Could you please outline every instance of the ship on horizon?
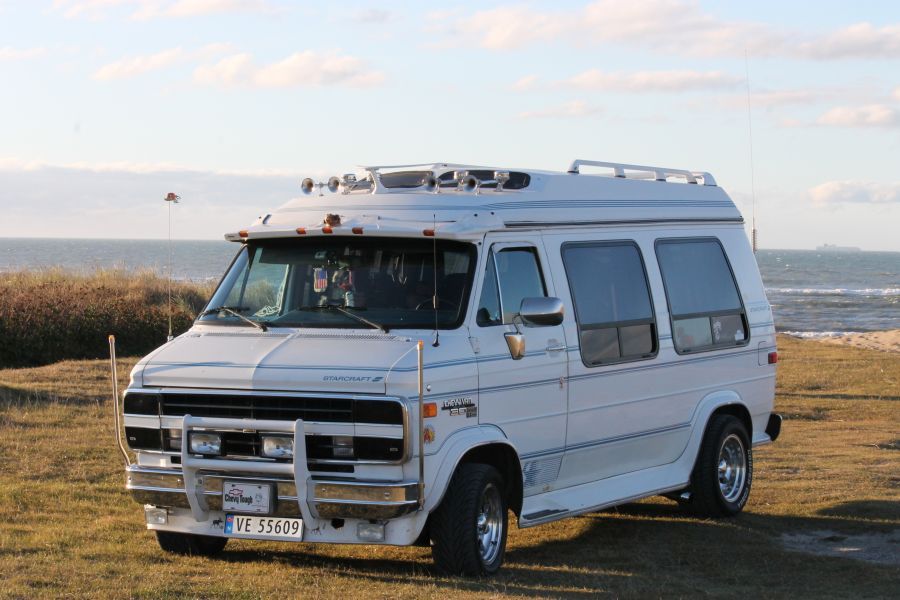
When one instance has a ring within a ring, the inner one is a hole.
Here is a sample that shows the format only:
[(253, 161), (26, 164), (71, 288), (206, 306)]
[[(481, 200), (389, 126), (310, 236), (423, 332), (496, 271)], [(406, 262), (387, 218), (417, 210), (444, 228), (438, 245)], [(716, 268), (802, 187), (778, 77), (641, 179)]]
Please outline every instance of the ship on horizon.
[(834, 252), (859, 252), (862, 250), (858, 247), (846, 246), (840, 246), (832, 244), (825, 243), (824, 245), (815, 247), (817, 251)]

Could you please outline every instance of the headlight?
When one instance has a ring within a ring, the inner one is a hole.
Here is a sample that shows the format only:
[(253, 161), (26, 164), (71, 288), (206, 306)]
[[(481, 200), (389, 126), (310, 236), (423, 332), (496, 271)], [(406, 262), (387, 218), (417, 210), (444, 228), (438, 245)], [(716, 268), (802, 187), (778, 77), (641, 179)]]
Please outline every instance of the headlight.
[(261, 440), (262, 444), (262, 456), (272, 458), (292, 458), (294, 453), (293, 450), (293, 438), (285, 436), (262, 436)]
[(203, 455), (220, 455), (222, 448), (222, 438), (220, 433), (200, 432), (189, 432), (189, 440), (190, 452)]

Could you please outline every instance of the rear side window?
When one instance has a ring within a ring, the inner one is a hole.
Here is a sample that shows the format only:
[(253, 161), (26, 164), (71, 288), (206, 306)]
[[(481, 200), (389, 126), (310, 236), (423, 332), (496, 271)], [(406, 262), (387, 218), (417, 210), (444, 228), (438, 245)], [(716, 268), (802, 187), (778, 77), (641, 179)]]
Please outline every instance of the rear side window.
[(746, 344), (749, 338), (746, 315), (733, 274), (720, 242), (714, 239), (697, 239), (659, 240), (656, 245), (656, 252), (666, 291), (670, 310), (675, 348), (680, 353)]
[(651, 357), (657, 353), (657, 342), (653, 308), (643, 261), (637, 246), (630, 242), (567, 244), (563, 246), (562, 255), (574, 303), (582, 358), (586, 365), (591, 366)]

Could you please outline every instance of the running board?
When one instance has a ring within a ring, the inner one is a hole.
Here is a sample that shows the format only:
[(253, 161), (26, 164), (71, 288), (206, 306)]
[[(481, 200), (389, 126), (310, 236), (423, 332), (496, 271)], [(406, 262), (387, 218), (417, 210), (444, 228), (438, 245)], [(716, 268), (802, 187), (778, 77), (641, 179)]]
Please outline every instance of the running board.
[(674, 473), (673, 464), (607, 478), (597, 481), (546, 492), (525, 498), (518, 524), (520, 528), (526, 528), (590, 512), (594, 512), (647, 497), (685, 489), (688, 484), (681, 475)]

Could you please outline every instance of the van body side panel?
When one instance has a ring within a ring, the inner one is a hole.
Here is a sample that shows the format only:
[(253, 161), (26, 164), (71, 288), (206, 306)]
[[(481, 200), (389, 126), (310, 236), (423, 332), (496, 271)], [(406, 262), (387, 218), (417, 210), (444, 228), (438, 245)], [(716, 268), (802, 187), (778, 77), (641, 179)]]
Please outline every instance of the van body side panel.
[(759, 277), (749, 246), (742, 247), (739, 239), (746, 237), (740, 226), (647, 226), (641, 227), (610, 227), (588, 231), (547, 232), (544, 236), (554, 273), (565, 273), (560, 249), (565, 242), (623, 240), (637, 243), (642, 253), (653, 298), (659, 342), (658, 354), (653, 358), (596, 366), (586, 366), (582, 360), (573, 300), (567, 286), (558, 286), (557, 291), (566, 305), (566, 337), (570, 340), (569, 411), (567, 426), (566, 448), (557, 488), (571, 486), (672, 463), (688, 452), (695, 454), (697, 449), (687, 447), (695, 429), (705, 427), (705, 421), (698, 422), (698, 408), (703, 398), (717, 391), (727, 390), (746, 403), (752, 414), (767, 418), (771, 405), (772, 369), (760, 367), (757, 360), (756, 327), (746, 345), (682, 355), (676, 353), (672, 340), (667, 301), (654, 250), (655, 241), (662, 238), (715, 237), (720, 239), (731, 261), (740, 260), (733, 267), (736, 273), (751, 270), (753, 276), (744, 284), (744, 277), (738, 280), (739, 290), (751, 289), (747, 302), (764, 300), (761, 284), (755, 286), (752, 279)]

